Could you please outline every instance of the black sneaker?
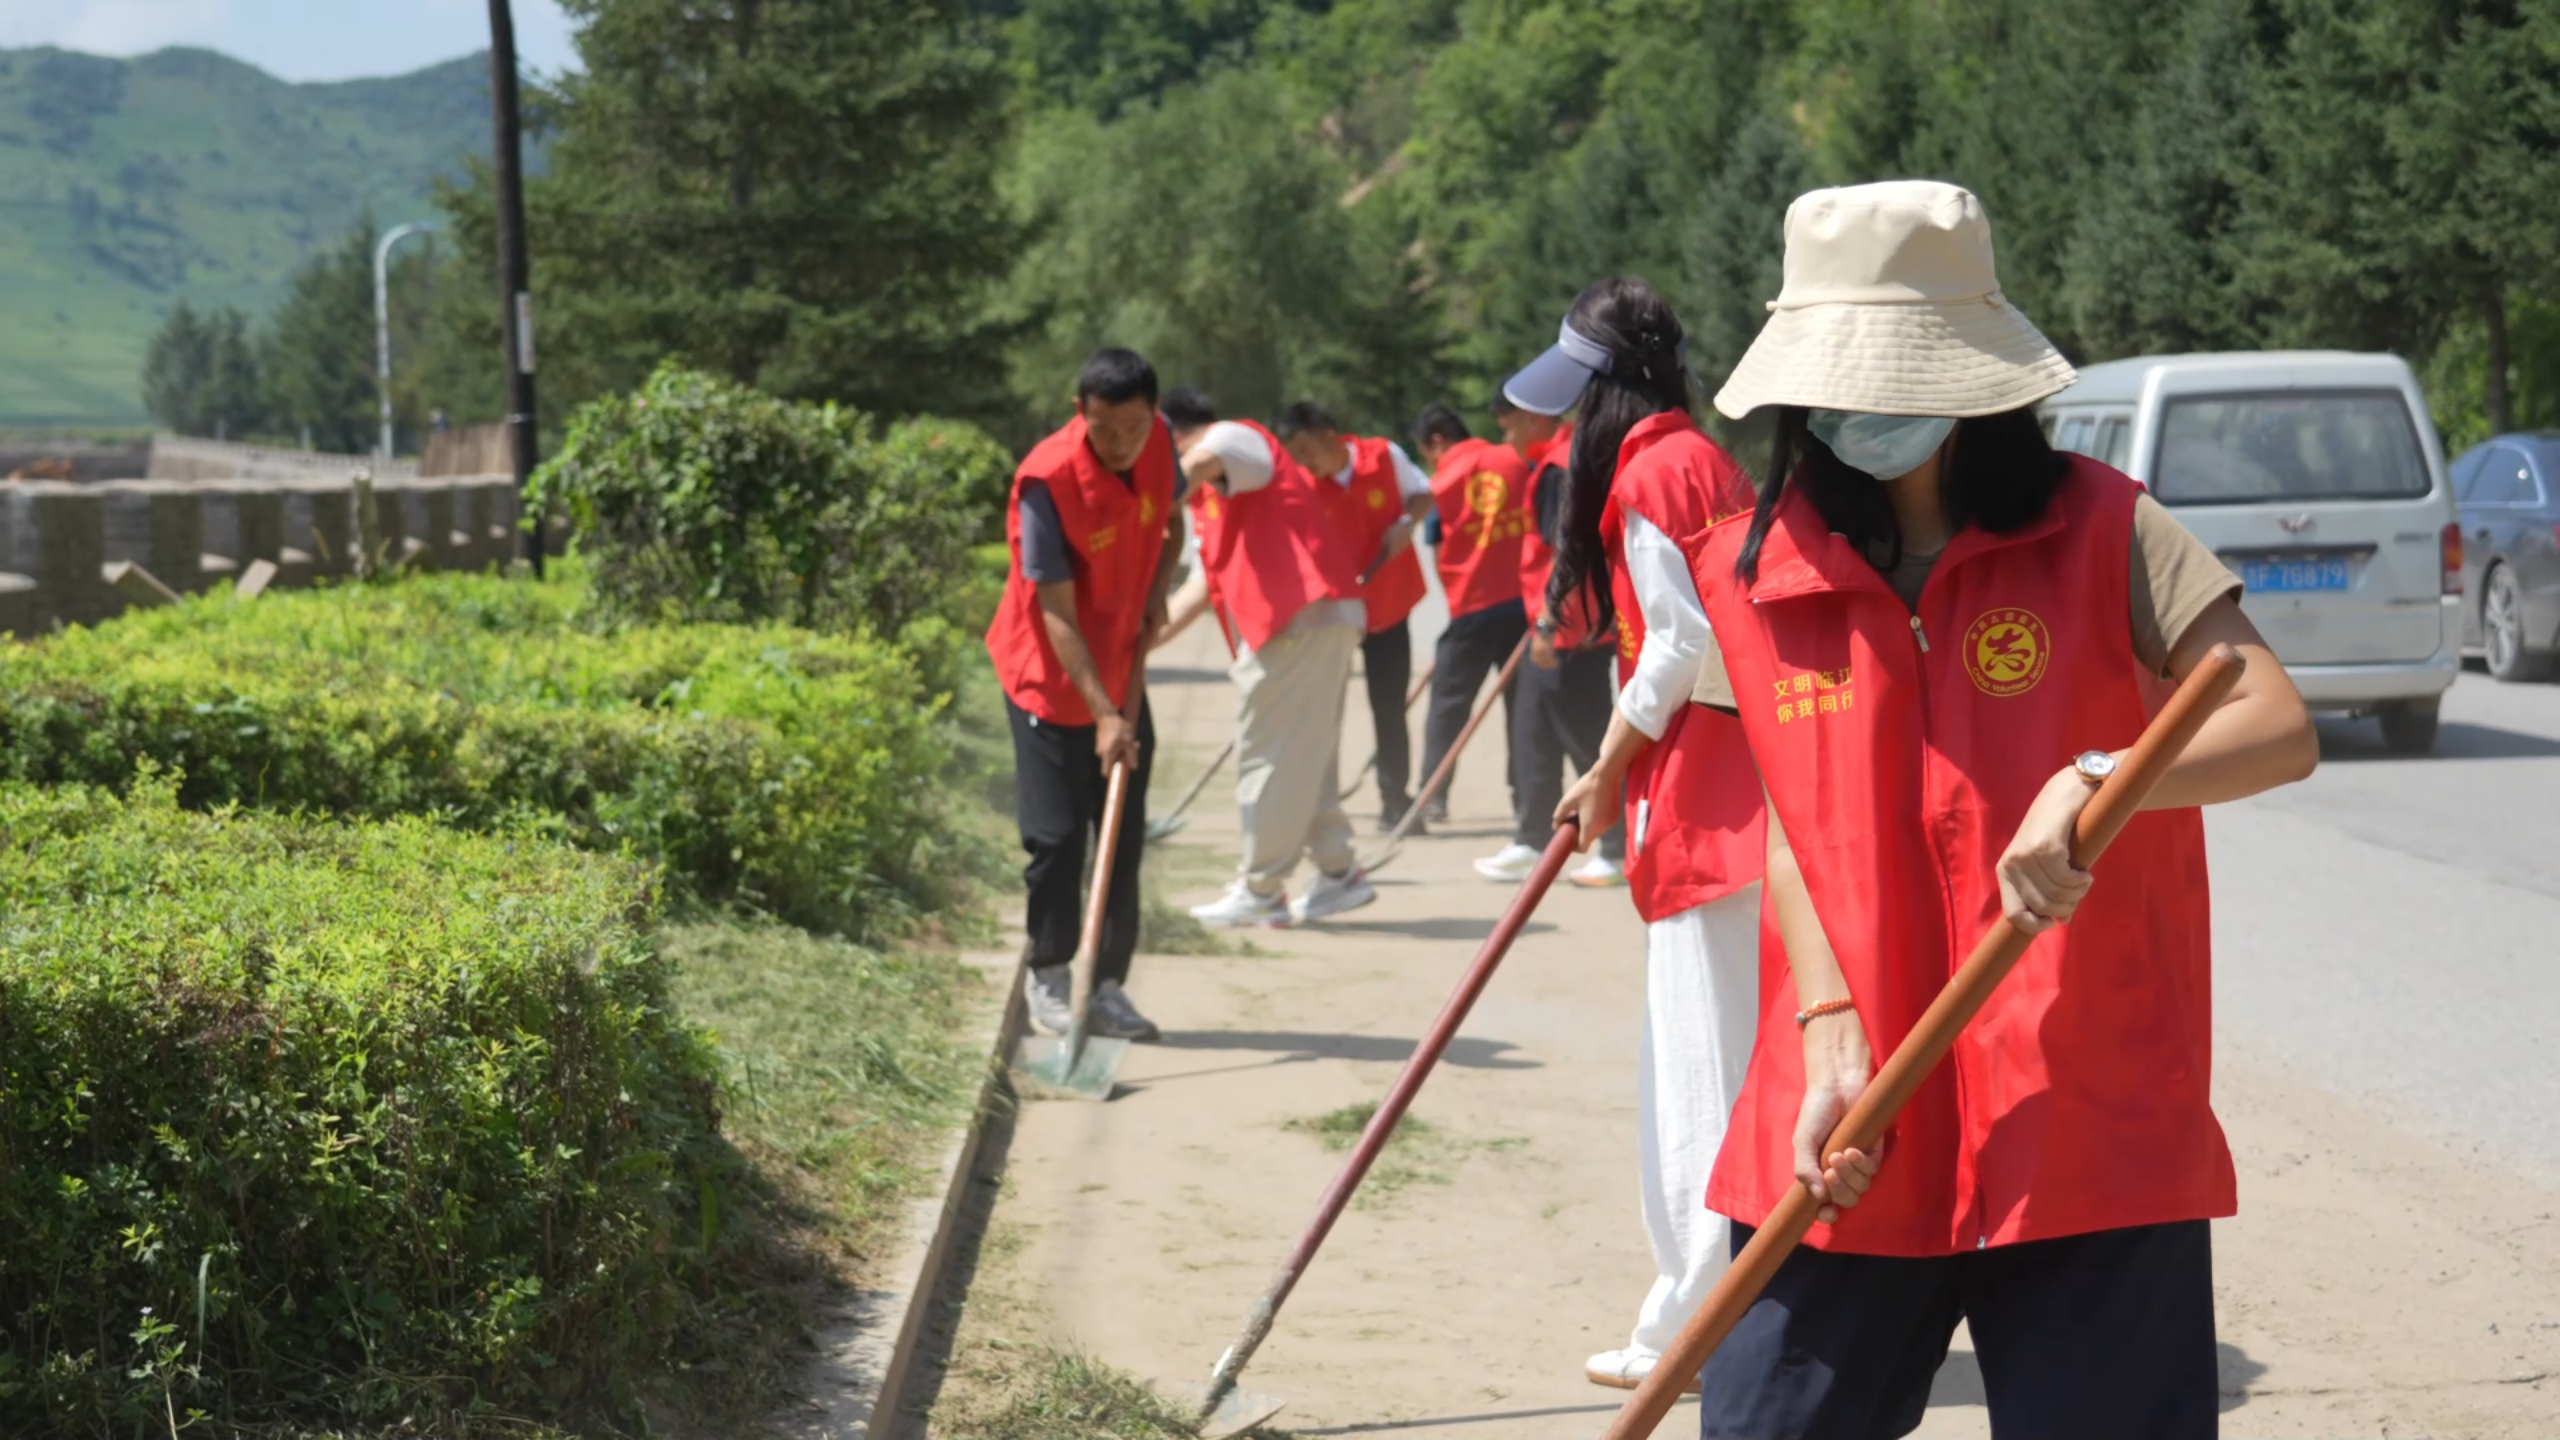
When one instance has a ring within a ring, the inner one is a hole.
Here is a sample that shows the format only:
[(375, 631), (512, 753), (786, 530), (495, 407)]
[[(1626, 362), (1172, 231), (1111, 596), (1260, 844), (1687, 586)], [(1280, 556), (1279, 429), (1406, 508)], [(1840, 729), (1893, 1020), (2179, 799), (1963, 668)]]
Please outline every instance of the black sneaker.
[(1446, 800), (1436, 799), (1424, 807), (1423, 816), (1424, 823), (1446, 823), (1450, 817)]
[(1152, 1042), (1161, 1039), (1160, 1029), (1137, 1010), (1118, 981), (1103, 981), (1096, 988), (1088, 1005), (1087, 1022), (1089, 1033), (1097, 1036), (1143, 1042)]
[[(1383, 807), (1376, 827), (1380, 834), (1390, 834), (1404, 821), (1411, 807), (1408, 802)], [(1423, 819), (1417, 818), (1407, 833), (1411, 835), (1427, 834), (1427, 827)]]

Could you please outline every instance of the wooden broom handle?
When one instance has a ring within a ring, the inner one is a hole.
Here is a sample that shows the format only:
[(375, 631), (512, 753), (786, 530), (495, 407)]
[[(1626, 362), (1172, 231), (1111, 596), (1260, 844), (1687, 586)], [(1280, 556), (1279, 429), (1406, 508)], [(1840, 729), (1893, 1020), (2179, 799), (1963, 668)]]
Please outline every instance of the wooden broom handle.
[[(1791, 1185), (1604, 1433), (1603, 1440), (1646, 1440), (1814, 1223), (1819, 1204), (1800, 1181)], [(1871, 1151), (2032, 941), (2002, 916), (1991, 927), (1831, 1133), (1821, 1154), (1827, 1158), (1847, 1148)], [(2075, 826), (2072, 860), (2078, 868), (2089, 869), (2141, 808), (2146, 799), (2240, 678), (2246, 663), (2233, 646), (2217, 644), (2193, 671), (2086, 805)]]

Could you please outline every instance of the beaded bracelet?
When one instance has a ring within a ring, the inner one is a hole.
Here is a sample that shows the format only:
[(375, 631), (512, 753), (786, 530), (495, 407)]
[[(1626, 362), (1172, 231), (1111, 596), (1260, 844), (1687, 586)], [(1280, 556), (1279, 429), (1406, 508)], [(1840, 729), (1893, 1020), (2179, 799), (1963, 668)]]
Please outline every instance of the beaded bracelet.
[(1795, 1020), (1800, 1029), (1808, 1025), (1812, 1019), (1855, 1009), (1854, 999), (1842, 998), (1818, 1003), (1796, 1012)]

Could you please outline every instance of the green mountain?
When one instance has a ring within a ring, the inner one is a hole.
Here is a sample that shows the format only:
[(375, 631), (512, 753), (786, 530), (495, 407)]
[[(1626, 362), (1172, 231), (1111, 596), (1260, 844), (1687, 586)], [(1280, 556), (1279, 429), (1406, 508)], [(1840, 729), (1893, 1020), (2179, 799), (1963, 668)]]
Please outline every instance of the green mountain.
[(0, 52), (0, 426), (145, 424), (138, 382), (146, 344), (169, 306), (182, 296), (199, 305), (235, 304), (259, 316), (278, 298), (293, 267), (369, 212), (384, 224), (431, 218), (430, 184), (490, 147), (486, 57), (466, 57), (393, 78), (293, 85), (216, 52), (178, 48), (125, 61), (46, 48)]

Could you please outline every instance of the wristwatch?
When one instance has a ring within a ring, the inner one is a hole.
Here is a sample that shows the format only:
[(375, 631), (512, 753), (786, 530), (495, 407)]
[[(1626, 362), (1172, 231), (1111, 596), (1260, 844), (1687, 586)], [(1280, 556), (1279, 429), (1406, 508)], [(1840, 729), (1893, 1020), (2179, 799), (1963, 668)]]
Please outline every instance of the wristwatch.
[(2072, 763), (2073, 769), (2093, 788), (2100, 785), (2115, 773), (2119, 765), (2117, 758), (2108, 751), (2094, 749), (2077, 754)]

